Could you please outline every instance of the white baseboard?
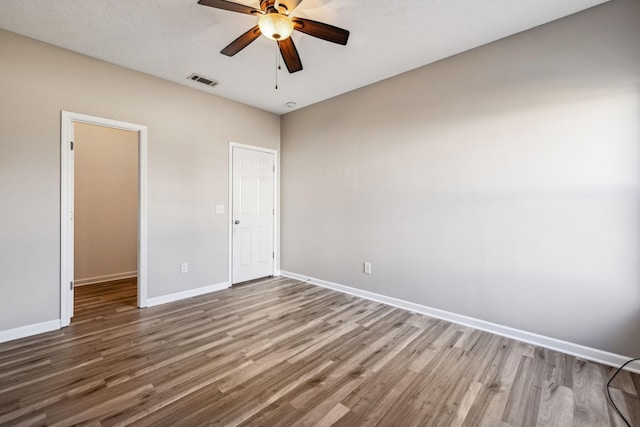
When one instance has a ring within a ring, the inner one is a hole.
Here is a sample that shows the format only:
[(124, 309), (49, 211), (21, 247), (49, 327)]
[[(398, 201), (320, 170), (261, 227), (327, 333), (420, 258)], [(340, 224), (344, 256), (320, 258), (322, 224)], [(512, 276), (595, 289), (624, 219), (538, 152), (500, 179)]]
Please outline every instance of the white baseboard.
[(59, 319), (24, 326), (2, 331), (0, 331), (0, 343), (22, 338), (42, 333), (60, 329), (61, 327), (61, 323)]
[[(406, 301), (319, 279), (286, 271), (280, 271), (280, 275), (363, 298), (403, 309), (437, 318), (509, 338), (568, 354), (580, 358), (615, 367), (620, 366), (632, 357), (629, 357), (541, 335), (450, 312)], [(634, 362), (625, 368), (632, 372), (640, 373), (640, 362)]]
[(197, 296), (209, 293), (226, 289), (230, 287), (229, 282), (224, 282), (212, 285), (180, 292), (162, 296), (159, 297), (147, 298), (147, 307), (151, 307), (163, 304)]
[(74, 286), (81, 286), (93, 284), (130, 278), (137, 277), (137, 271), (132, 271), (130, 272), (118, 273), (114, 274), (106, 275), (74, 280)]

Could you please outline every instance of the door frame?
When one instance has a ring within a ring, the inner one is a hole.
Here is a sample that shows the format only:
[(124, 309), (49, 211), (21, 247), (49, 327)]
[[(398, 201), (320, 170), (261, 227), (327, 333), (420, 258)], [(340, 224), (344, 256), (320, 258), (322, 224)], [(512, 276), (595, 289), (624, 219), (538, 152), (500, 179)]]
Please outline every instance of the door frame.
[(228, 179), (229, 185), (228, 196), (228, 234), (229, 238), (228, 245), (228, 274), (229, 286), (233, 286), (233, 148), (240, 148), (273, 154), (274, 160), (274, 181), (273, 204), (274, 208), (273, 223), (273, 249), (274, 255), (273, 262), (272, 275), (275, 276), (279, 274), (279, 205), (277, 202), (279, 198), (279, 163), (278, 150), (233, 142), (229, 140), (229, 158)]
[(72, 210), (74, 199), (74, 157), (70, 146), (74, 133), (74, 123), (82, 123), (137, 132), (138, 136), (138, 216), (137, 287), (137, 305), (141, 308), (147, 306), (147, 136), (147, 127), (135, 124), (77, 113), (61, 111), (61, 180), (60, 184), (61, 204), (61, 233), (60, 295), (60, 319), (62, 327), (70, 325), (73, 301), (70, 297), (70, 284), (74, 279), (72, 250), (74, 246), (74, 228), (72, 224)]

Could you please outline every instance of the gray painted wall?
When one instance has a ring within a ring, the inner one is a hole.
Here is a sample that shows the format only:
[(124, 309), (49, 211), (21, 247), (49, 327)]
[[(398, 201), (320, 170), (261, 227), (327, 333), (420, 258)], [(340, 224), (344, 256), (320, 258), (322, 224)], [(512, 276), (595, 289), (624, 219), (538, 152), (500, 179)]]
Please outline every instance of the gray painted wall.
[[(640, 48), (640, 1), (616, 0), (595, 8), (284, 116), (282, 122), (282, 269), (628, 356), (640, 355)], [(372, 262), (373, 275), (362, 274), (362, 261)]]
[[(228, 255), (228, 215), (215, 215), (215, 204), (228, 204), (228, 141), (232, 141), (278, 149), (280, 121), (276, 115), (74, 53), (0, 30), (0, 50), (2, 54), (0, 72), (0, 226), (0, 331), (59, 318), (60, 232), (60, 117), (62, 110), (119, 120), (148, 126), (148, 297), (155, 297), (227, 281)], [(189, 262), (189, 273), (180, 275), (180, 262)]]

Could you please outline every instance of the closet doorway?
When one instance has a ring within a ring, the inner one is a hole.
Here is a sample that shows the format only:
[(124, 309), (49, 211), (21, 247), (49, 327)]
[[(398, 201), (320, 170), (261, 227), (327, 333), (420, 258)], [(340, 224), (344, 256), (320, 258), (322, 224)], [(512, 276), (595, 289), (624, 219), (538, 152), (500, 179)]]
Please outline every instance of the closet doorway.
[(63, 113), (63, 132), (68, 144), (63, 144), (63, 221), (68, 226), (63, 231), (63, 241), (61, 277), (61, 323), (66, 327), (77, 312), (79, 320), (116, 315), (120, 312), (145, 306), (146, 296), (145, 270), (146, 262), (145, 168), (146, 162), (146, 128), (136, 125), (70, 113)]

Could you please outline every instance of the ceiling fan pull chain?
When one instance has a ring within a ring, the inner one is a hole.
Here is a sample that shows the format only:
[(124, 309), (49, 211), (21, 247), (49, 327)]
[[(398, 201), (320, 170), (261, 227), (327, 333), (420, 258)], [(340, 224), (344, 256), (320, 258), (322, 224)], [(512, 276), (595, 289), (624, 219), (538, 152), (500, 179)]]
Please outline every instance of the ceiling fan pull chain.
[(277, 45), (276, 53), (277, 69), (280, 70), (281, 70), (281, 61), (279, 53), (279, 44), (280, 42), (278, 40)]
[(281, 67), (280, 68), (280, 63), (279, 59), (280, 59), (278, 54), (279, 48), (279, 41), (276, 41), (276, 61), (275, 80), (275, 88), (277, 91), (278, 87), (278, 71)]

